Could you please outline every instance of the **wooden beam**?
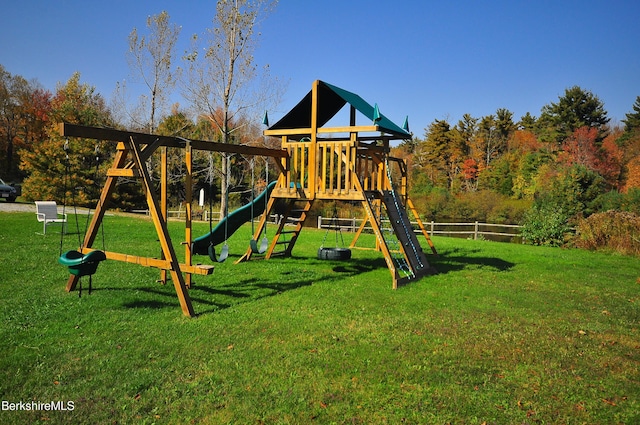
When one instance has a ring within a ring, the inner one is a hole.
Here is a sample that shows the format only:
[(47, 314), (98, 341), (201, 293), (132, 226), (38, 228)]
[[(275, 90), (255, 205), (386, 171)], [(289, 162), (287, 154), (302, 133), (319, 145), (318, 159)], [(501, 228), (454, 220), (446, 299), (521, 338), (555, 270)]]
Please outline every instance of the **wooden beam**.
[[(313, 200), (317, 189), (316, 182), (318, 174), (317, 149), (318, 116), (319, 104), (319, 80), (315, 80), (313, 84), (312, 92), (311, 111), (311, 126), (312, 128), (310, 145), (309, 145), (308, 168), (308, 175), (307, 179), (309, 192), (309, 198)], [(304, 168), (301, 176), (301, 180), (304, 180)], [(305, 159), (302, 157), (302, 166), (304, 167)], [(302, 151), (304, 154), (304, 147)]]
[[(59, 134), (64, 137), (76, 137), (118, 142), (129, 142), (132, 138), (135, 145), (149, 145), (153, 147), (150, 150), (144, 149), (145, 156), (151, 154), (158, 147), (163, 146), (177, 148), (184, 148), (187, 142), (183, 138), (124, 131), (113, 129), (82, 126), (66, 123), (59, 123)], [(248, 155), (266, 156), (280, 158), (284, 158), (288, 156), (287, 152), (282, 149), (275, 149), (242, 145), (236, 145), (197, 140), (190, 140), (192, 148), (198, 150), (243, 154)]]
[(128, 168), (110, 168), (107, 172), (107, 177), (140, 177), (141, 175), (139, 171), (134, 169)]
[(380, 126), (351, 126), (329, 127), (322, 127), (317, 129), (318, 134), (335, 133), (341, 133), (364, 132), (376, 132), (380, 131)]
[(297, 128), (295, 129), (288, 129), (266, 130), (263, 131), (263, 135), (268, 136), (309, 136), (313, 130), (310, 128)]
[[(138, 265), (145, 267), (151, 267), (163, 270), (171, 270), (171, 262), (168, 260), (164, 260), (155, 258), (145, 257), (110, 251), (104, 251), (107, 259), (116, 261), (125, 262)], [(186, 273), (190, 273), (200, 275), (211, 275), (214, 270), (214, 266), (201, 264), (193, 265), (180, 264), (180, 270)], [(91, 248), (84, 248), (81, 253), (86, 254), (94, 250)]]

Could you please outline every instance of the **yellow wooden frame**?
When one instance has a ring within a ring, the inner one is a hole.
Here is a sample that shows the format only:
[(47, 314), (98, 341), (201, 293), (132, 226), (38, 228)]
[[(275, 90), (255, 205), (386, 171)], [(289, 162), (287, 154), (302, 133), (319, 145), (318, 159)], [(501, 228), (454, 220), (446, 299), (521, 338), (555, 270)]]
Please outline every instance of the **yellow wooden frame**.
[[(288, 155), (285, 150), (236, 145), (232, 145), (130, 132), (60, 123), (59, 132), (62, 137), (78, 137), (112, 141), (117, 142), (115, 160), (110, 168), (91, 222), (88, 226), (80, 252), (87, 253), (91, 251), (110, 200), (119, 177), (137, 177), (141, 179), (146, 196), (146, 201), (161, 247), (161, 259), (151, 258), (109, 251), (104, 252), (107, 259), (131, 263), (160, 269), (160, 282), (166, 283), (169, 272), (184, 315), (191, 317), (195, 314), (187, 289), (192, 283), (191, 274), (208, 275), (213, 272), (213, 265), (193, 265), (191, 261), (191, 209), (192, 149), (266, 156), (281, 158), (284, 164)], [(169, 147), (185, 149), (186, 172), (186, 196), (187, 212), (185, 222), (185, 234), (186, 242), (184, 263), (179, 262), (167, 228), (167, 154), (165, 150)], [(161, 192), (159, 200), (152, 186), (145, 163), (158, 148), (161, 148)], [(79, 277), (71, 274), (67, 282), (66, 291), (74, 291), (79, 281)]]

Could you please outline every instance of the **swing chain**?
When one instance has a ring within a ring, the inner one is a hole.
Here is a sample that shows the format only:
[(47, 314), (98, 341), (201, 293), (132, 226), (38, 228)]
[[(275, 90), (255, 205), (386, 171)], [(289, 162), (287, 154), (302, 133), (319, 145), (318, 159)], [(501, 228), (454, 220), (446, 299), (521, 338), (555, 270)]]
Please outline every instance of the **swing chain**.
[(323, 248), (327, 239), (329, 233), (332, 228), (335, 232), (335, 242), (337, 248), (338, 246), (338, 234), (340, 234), (341, 242), (344, 248), (344, 239), (340, 227), (338, 223), (338, 213), (337, 206), (334, 202), (333, 213), (330, 226), (327, 229), (327, 231), (324, 236), (321, 246)]

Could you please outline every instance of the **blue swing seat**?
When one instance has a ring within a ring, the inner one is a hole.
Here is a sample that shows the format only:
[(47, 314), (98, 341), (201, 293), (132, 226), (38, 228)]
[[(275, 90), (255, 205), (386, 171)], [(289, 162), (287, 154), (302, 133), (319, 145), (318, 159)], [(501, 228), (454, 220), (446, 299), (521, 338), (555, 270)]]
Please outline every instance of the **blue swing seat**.
[(95, 273), (100, 262), (106, 260), (106, 254), (102, 251), (98, 250), (94, 250), (86, 254), (72, 250), (65, 253), (59, 257), (58, 262), (63, 265), (68, 267), (70, 273), (79, 277), (86, 276), (90, 276)]

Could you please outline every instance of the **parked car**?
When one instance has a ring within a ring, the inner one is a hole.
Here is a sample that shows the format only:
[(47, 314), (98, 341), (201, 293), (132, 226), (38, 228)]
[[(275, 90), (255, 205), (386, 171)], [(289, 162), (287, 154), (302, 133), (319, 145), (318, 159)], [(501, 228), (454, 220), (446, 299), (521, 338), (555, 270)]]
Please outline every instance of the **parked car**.
[(13, 202), (15, 201), (17, 196), (17, 192), (16, 188), (6, 184), (5, 183), (1, 178), (0, 180), (0, 198), (5, 199), (9, 202)]

